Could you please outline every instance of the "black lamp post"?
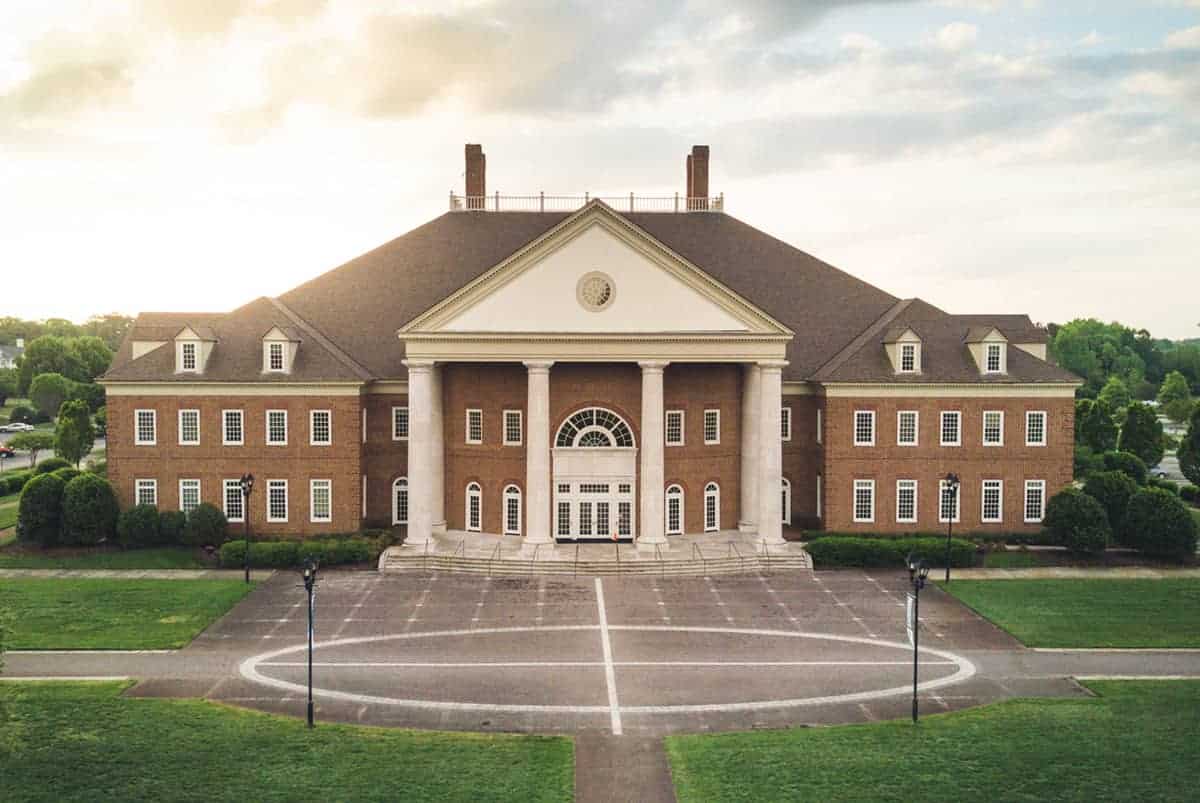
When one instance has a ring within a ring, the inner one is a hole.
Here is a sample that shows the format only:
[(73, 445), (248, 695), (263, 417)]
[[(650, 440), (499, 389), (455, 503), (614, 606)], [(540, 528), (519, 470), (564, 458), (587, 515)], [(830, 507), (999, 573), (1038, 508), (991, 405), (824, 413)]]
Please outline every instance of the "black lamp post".
[(244, 560), (245, 582), (250, 583), (250, 518), (249, 501), (254, 482), (254, 476), (250, 473), (245, 473), (240, 480), (240, 485), (243, 498), (243, 516), (245, 527), (245, 539)]
[(313, 679), (313, 664), (314, 610), (315, 586), (317, 578), (318, 563), (310, 558), (305, 563), (302, 573), (304, 585), (307, 594), (308, 608), (308, 646), (307, 669), (308, 690), (307, 709), (307, 725), (310, 729), (314, 726)]
[(948, 584), (950, 578), (951, 541), (953, 522), (959, 511), (958, 489), (961, 481), (956, 473), (948, 473), (945, 479), (945, 491), (952, 501), (953, 507), (950, 514), (947, 518), (948, 522), (945, 561), (945, 580)]
[(918, 691), (919, 643), (919, 595), (925, 584), (930, 570), (929, 566), (925, 560), (915, 561), (910, 553), (908, 560), (908, 569), (913, 590), (914, 603), (912, 618), (913, 674), (912, 720), (915, 724), (918, 720)]

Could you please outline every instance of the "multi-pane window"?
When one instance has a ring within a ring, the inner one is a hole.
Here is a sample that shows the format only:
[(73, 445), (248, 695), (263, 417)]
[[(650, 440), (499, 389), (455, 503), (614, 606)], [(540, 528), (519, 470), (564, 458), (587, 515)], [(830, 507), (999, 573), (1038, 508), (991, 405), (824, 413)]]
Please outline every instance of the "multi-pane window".
[(854, 446), (873, 446), (875, 442), (875, 411), (856, 411), (854, 415)]
[(666, 529), (668, 534), (681, 534), (683, 530), (683, 505), (684, 499), (682, 487), (673, 484), (666, 490)]
[(918, 411), (898, 411), (897, 428), (897, 444), (904, 446), (914, 446), (918, 445)]
[(136, 504), (141, 505), (146, 505), (157, 506), (158, 501), (157, 496), (157, 479), (139, 479), (135, 481), (135, 492)]
[(959, 522), (959, 501), (961, 486), (957, 484), (952, 487), (943, 479), (939, 484), (939, 523)]
[(1025, 485), (1024, 510), (1024, 522), (1029, 523), (1037, 523), (1043, 521), (1045, 510), (1045, 500), (1046, 484), (1044, 480), (1026, 480)]
[(983, 414), (983, 445), (988, 446), (1003, 445), (1003, 431), (1004, 415), (1003, 411), (985, 411)]
[(792, 407), (781, 407), (781, 437), (783, 441), (790, 441), (792, 430)]
[(914, 523), (917, 519), (917, 492), (918, 484), (916, 480), (903, 479), (897, 481), (896, 502), (896, 522), (901, 523)]
[(287, 410), (268, 410), (266, 414), (267, 442), (268, 445), (287, 445)]
[(998, 343), (990, 343), (986, 345), (986, 373), (1000, 373), (1003, 369), (1003, 345)]
[(508, 485), (504, 491), (504, 534), (509, 535), (516, 535), (521, 533), (521, 496), (519, 488), (514, 485)]
[(482, 507), (482, 496), (480, 486), (476, 483), (471, 483), (467, 486), (466, 495), (466, 529), (470, 531), (481, 531)]
[(916, 371), (916, 345), (911, 343), (906, 343), (900, 345), (900, 371), (906, 373), (911, 373)]
[(466, 443), (471, 444), (481, 444), (483, 439), (483, 417), (481, 409), (468, 409), (466, 412)]
[(707, 445), (719, 444), (720, 440), (720, 411), (716, 409), (706, 409), (704, 412), (704, 443)]
[(185, 342), (181, 344), (181, 369), (184, 371), (195, 371), (197, 367), (196, 343)]
[(392, 408), (392, 440), (407, 440), (409, 435), (409, 411), (407, 406), (396, 406)]
[(156, 445), (156, 410), (139, 409), (135, 411), (135, 445)]
[(288, 481), (283, 479), (272, 479), (267, 481), (267, 522), (286, 522), (288, 518)]
[(961, 445), (961, 413), (957, 411), (943, 411), (941, 414), (940, 441), (942, 446), (957, 446)]
[(284, 343), (270, 343), (268, 346), (268, 366), (270, 371), (284, 371)]
[(559, 502), (557, 506), (558, 510), (557, 525), (557, 535), (560, 537), (569, 537), (571, 533), (570, 512), (571, 506), (569, 502)]
[(406, 477), (400, 477), (395, 480), (393, 484), (393, 524), (408, 524), (408, 482)]
[(224, 445), (241, 445), (244, 441), (243, 410), (224, 410), (222, 414), (222, 439)]
[(181, 479), (179, 482), (179, 490), (180, 510), (185, 513), (189, 513), (199, 505), (201, 500), (200, 493), (200, 479)]
[(985, 523), (997, 523), (1002, 521), (1002, 490), (1003, 484), (1001, 480), (984, 480), (982, 486), (982, 504), (981, 521)]
[(199, 422), (199, 411), (194, 409), (185, 409), (179, 411), (178, 417), (179, 423), (178, 441), (180, 445), (198, 445), (200, 441)]
[(719, 508), (720, 504), (719, 495), (719, 486), (715, 483), (710, 482), (706, 486), (704, 492), (704, 528), (706, 532), (719, 530)]
[(331, 501), (331, 490), (332, 482), (328, 479), (312, 479), (310, 483), (310, 522), (330, 522), (332, 518)]
[(504, 430), (504, 445), (520, 445), (523, 439), (522, 416), (522, 411), (518, 410), (505, 410), (503, 414)]
[(1047, 414), (1043, 411), (1027, 411), (1026, 416), (1026, 446), (1045, 446), (1047, 443), (1047, 429), (1046, 425), (1047, 421)]
[(310, 415), (310, 445), (330, 445), (332, 436), (331, 421), (331, 410), (311, 410)]
[(244, 522), (244, 499), (240, 479), (224, 479), (223, 484), (223, 494), (224, 512), (229, 522)]
[(858, 522), (873, 522), (875, 506), (875, 480), (855, 480), (853, 484), (853, 521)]
[(684, 411), (680, 410), (668, 410), (665, 414), (665, 443), (669, 446), (678, 446), (684, 444)]

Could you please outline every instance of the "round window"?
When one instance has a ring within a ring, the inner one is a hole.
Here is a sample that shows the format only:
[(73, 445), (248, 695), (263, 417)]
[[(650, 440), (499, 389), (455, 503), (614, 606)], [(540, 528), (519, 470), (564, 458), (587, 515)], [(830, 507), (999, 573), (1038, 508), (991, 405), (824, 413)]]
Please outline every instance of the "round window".
[(601, 311), (612, 303), (615, 293), (614, 285), (612, 279), (604, 273), (598, 272), (592, 272), (582, 276), (577, 285), (577, 294), (580, 304), (586, 309), (593, 311)]

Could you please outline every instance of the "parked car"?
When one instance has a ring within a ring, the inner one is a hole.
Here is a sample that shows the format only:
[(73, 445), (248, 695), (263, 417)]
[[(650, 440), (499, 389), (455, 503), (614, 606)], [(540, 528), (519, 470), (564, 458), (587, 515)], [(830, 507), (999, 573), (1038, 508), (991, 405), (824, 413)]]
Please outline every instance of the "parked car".
[(1160, 468), (1155, 468), (1150, 471), (1151, 476), (1157, 479), (1169, 479), (1169, 475), (1168, 472)]
[(15, 423), (10, 423), (1, 428), (0, 431), (15, 433), (32, 431), (36, 428), (34, 426), (26, 423), (14, 422)]
[(8, 446), (0, 445), (0, 457), (7, 458), (13, 458), (16, 454), (14, 450)]

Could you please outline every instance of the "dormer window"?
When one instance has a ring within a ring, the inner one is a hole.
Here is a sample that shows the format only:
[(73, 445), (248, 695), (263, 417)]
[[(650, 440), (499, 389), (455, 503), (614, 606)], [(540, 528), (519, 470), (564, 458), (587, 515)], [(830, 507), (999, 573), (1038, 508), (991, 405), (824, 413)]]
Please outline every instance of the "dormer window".
[(914, 373), (917, 369), (917, 354), (918, 348), (916, 343), (902, 343), (900, 346), (900, 364), (899, 371), (902, 373)]
[(274, 326), (263, 337), (263, 358), (262, 369), (264, 373), (291, 373), (299, 342), (298, 334), (290, 328)]
[(281, 372), (284, 370), (284, 344), (276, 342), (268, 344), (268, 351), (269, 355), (268, 360), (268, 371)]
[(1004, 351), (1004, 346), (1000, 343), (987, 343), (986, 348), (985, 373), (1002, 373), (1004, 369), (1003, 363)]
[(902, 325), (893, 328), (886, 332), (883, 341), (888, 359), (894, 372), (898, 374), (920, 374), (922, 370), (921, 363), (921, 338), (912, 328)]
[(177, 373), (195, 373), (200, 374), (204, 372), (206, 363), (216, 341), (215, 333), (209, 327), (193, 326), (189, 325), (184, 327), (175, 335), (174, 342), (176, 353), (175, 369)]
[(195, 371), (197, 367), (197, 344), (193, 342), (181, 343), (181, 371)]

